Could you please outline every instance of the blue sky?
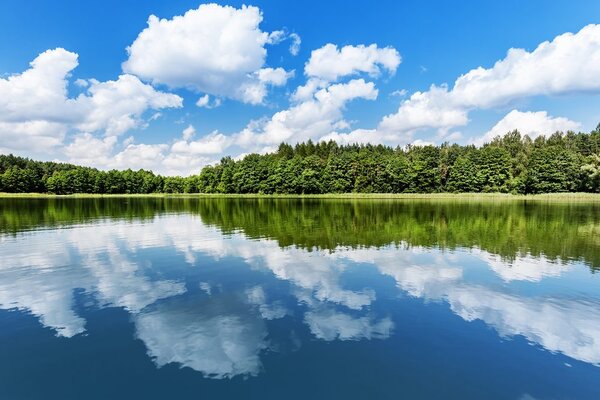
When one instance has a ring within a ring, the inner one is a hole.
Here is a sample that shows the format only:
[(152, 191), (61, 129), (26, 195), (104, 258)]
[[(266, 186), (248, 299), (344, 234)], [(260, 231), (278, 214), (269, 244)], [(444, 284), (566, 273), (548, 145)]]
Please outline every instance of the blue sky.
[[(343, 143), (370, 141), (392, 145), (451, 142), (480, 144), (499, 133), (516, 128), (532, 136), (547, 135), (556, 130), (592, 130), (600, 120), (600, 26), (600, 3), (596, 1), (554, 1), (452, 2), (438, 1), (400, 2), (289, 2), (273, 1), (206, 3), (183, 1), (28, 2), (4, 0), (0, 6), (0, 150), (39, 159), (66, 161), (103, 168), (149, 168), (162, 173), (188, 175), (225, 155), (240, 156), (247, 153), (270, 151), (280, 142), (333, 139)], [(148, 25), (150, 15), (158, 17), (154, 26)], [(290, 52), (292, 43), (299, 43), (297, 51)], [(195, 104), (203, 97), (208, 107)]]

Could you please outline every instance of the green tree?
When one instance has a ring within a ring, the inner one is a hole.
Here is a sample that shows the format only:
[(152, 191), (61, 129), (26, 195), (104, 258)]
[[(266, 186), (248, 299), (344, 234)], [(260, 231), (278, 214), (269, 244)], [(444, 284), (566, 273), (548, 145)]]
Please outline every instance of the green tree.
[(593, 192), (600, 192), (600, 154), (596, 153), (595, 154), (591, 154), (585, 159), (585, 164), (581, 166), (581, 169), (584, 174), (585, 185), (587, 189)]
[(576, 154), (558, 145), (546, 146), (542, 145), (533, 149), (530, 158), (526, 184), (528, 193), (545, 193), (575, 191), (581, 186), (580, 176), (581, 166), (578, 158)]
[(409, 148), (408, 155), (410, 161), (409, 166), (409, 179), (410, 183), (409, 188), (409, 192), (426, 193), (436, 192), (440, 190), (441, 182), (441, 177), (439, 169), (439, 148), (431, 145), (426, 146), (417, 146)]
[(454, 192), (476, 192), (480, 190), (480, 183), (477, 174), (477, 166), (473, 161), (471, 156), (467, 155), (463, 155), (458, 158), (451, 169), (447, 184), (447, 190)]

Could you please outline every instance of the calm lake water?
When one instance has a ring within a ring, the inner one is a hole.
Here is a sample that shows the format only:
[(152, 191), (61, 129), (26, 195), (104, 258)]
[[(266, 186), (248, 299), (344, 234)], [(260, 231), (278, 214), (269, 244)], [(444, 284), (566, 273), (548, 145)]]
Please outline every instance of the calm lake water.
[(517, 202), (489, 202), (184, 198), (114, 198), (106, 199), (0, 199), (0, 399), (162, 399), (167, 398), (246, 399), (600, 399), (600, 205)]

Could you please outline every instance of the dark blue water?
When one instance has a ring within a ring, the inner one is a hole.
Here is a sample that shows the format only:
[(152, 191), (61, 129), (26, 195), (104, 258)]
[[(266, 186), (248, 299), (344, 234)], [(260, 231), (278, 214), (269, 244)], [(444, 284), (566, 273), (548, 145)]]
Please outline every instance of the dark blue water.
[[(250, 399), (600, 399), (600, 277), (585, 258), (568, 260), (523, 252), (509, 258), (475, 246), (422, 246), (400, 240), (386, 245), (301, 246), (283, 243), (274, 236), (252, 237), (242, 229), (230, 230), (205, 222), (198, 214), (162, 213), (149, 218), (102, 218), (80, 223), (38, 227), (0, 235), (0, 399), (161, 399), (165, 398)], [(585, 245), (588, 255), (599, 242), (593, 227)], [(272, 221), (255, 221), (256, 226), (272, 226)]]

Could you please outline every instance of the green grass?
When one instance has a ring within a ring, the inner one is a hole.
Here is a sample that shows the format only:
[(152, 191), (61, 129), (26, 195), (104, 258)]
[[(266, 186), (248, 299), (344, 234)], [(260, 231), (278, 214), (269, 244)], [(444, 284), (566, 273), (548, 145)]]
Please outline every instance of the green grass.
[(600, 202), (600, 193), (556, 193), (529, 195), (518, 195), (499, 193), (434, 193), (430, 194), (408, 193), (397, 194), (375, 193), (356, 193), (305, 195), (283, 194), (169, 194), (162, 193), (144, 194), (82, 194), (60, 195), (37, 193), (0, 193), (0, 198), (112, 198), (135, 197), (184, 197), (188, 198), (201, 197), (208, 198), (212, 197), (225, 198), (291, 198), (354, 199), (379, 199), (402, 200), (454, 200), (477, 201), (503, 201), (522, 200), (558, 202)]

